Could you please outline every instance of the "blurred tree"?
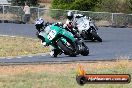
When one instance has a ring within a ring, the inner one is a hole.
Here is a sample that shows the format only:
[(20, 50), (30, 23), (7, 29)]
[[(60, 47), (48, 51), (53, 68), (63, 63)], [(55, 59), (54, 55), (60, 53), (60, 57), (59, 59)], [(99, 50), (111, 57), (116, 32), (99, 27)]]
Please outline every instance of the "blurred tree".
[(98, 0), (100, 1), (96, 4), (95, 8), (96, 6), (95, 11), (102, 11), (107, 12), (120, 13), (120, 12), (125, 13), (129, 13), (131, 10), (130, 9), (132, 5), (132, 2), (131, 4), (132, 0)]
[(53, 0), (52, 3), (52, 8), (57, 9), (63, 9), (76, 10), (81, 10), (86, 11), (95, 9), (94, 8), (94, 7), (98, 1), (99, 0)]
[(75, 2), (73, 2), (73, 4), (70, 9), (81, 10), (86, 11), (90, 10), (94, 10), (96, 3), (97, 5), (98, 0), (75, 0)]
[(128, 0), (128, 4), (130, 11), (131, 13), (132, 11), (132, 0)]
[(115, 12), (129, 13), (132, 12), (132, 0), (53, 0), (52, 3), (52, 8), (54, 9), (58, 9), (73, 10), (77, 10), (90, 11), (88, 10), (97, 11), (112, 12), (114, 13)]

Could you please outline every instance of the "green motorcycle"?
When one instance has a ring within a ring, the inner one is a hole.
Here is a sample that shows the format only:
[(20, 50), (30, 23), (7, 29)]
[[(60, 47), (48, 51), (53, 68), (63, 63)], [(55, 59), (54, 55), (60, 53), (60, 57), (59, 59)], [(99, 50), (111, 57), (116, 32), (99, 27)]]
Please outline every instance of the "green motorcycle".
[(57, 49), (66, 55), (72, 56), (76, 56), (76, 55), (80, 54), (84, 56), (87, 56), (89, 54), (89, 50), (88, 47), (83, 43), (85, 42), (78, 42), (80, 41), (75, 38), (74, 37), (72, 33), (60, 27), (53, 24), (48, 26), (44, 29), (49, 31), (43, 32), (44, 31), (40, 32), (39, 36), (40, 35), (43, 36), (45, 39), (46, 44), (51, 45), (56, 49)]

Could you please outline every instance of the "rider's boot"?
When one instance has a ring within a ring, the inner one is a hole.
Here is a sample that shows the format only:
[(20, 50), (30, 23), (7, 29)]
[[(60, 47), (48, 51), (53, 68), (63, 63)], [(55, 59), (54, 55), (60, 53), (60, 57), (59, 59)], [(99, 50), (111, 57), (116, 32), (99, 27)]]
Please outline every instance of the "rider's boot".
[(51, 51), (50, 54), (52, 57), (57, 57), (57, 55), (61, 55), (62, 53), (60, 50), (56, 49), (55, 49)]

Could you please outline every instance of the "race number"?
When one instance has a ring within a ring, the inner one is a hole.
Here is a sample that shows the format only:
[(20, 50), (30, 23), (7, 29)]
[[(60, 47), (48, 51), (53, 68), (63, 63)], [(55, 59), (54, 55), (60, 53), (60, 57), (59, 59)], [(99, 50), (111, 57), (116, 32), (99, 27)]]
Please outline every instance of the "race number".
[(55, 30), (51, 30), (47, 37), (50, 41), (51, 40), (55, 37), (56, 33), (56, 31)]
[(84, 23), (83, 27), (86, 28), (87, 26), (88, 25)]

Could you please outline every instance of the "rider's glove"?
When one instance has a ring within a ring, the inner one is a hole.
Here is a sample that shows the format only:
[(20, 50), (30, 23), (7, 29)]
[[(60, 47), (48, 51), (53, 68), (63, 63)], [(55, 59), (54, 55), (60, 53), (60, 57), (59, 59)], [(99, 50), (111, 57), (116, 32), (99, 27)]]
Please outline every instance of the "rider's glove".
[(43, 42), (42, 45), (46, 46), (46, 42)]
[(64, 30), (67, 26), (67, 24), (64, 24), (63, 26)]

